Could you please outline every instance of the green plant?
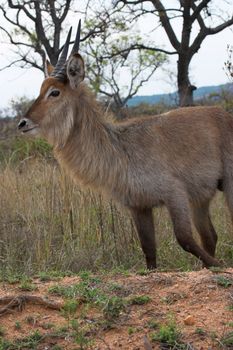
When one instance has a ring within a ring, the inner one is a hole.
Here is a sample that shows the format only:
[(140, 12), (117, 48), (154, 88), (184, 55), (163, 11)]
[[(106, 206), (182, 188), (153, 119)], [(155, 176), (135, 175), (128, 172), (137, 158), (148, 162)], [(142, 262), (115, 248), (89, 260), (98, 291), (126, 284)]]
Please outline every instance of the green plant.
[(223, 336), (220, 340), (220, 344), (222, 344), (226, 347), (232, 349), (233, 345), (233, 331), (232, 331), (228, 333)]
[(50, 287), (48, 291), (50, 292), (48, 293), (54, 294), (68, 298), (72, 299), (73, 298), (79, 298), (81, 303), (89, 303), (98, 305), (102, 305), (105, 302), (106, 298), (105, 294), (103, 293), (101, 289), (97, 287), (101, 281), (97, 278), (89, 278), (86, 280), (84, 280), (79, 283), (72, 285), (68, 286), (56, 285)]
[(0, 350), (6, 350), (11, 349), (11, 344), (13, 344), (9, 341), (5, 339), (0, 336)]
[(141, 296), (137, 296), (131, 297), (128, 301), (129, 304), (134, 305), (143, 305), (148, 303), (152, 300), (151, 299), (149, 296), (143, 295)]
[(46, 323), (42, 324), (41, 328), (42, 326), (42, 328), (47, 330), (50, 329), (54, 328), (54, 324), (52, 323)]
[(213, 279), (216, 281), (217, 285), (221, 286), (225, 288), (227, 288), (233, 285), (233, 281), (232, 278), (229, 278), (222, 275), (218, 275), (220, 276), (217, 276)]
[(137, 329), (134, 327), (128, 327), (128, 334), (131, 335), (137, 332)]
[(76, 343), (80, 346), (80, 350), (82, 350), (86, 349), (89, 344), (90, 346), (91, 341), (89, 337), (86, 335), (87, 331), (83, 325), (82, 327), (76, 319), (73, 320), (71, 320), (71, 324), (72, 328), (75, 332), (73, 335)]
[(138, 276), (139, 275), (142, 276), (146, 276), (150, 274), (152, 272), (149, 270), (144, 268), (137, 271)]
[(206, 331), (202, 328), (198, 327), (195, 329), (195, 333), (201, 336), (202, 336), (206, 335)]
[(61, 311), (63, 316), (68, 320), (68, 325), (72, 317), (74, 317), (75, 314), (78, 308), (79, 304), (77, 300), (73, 299), (68, 299), (70, 300), (66, 300), (63, 306), (62, 311)]
[(82, 350), (87, 349), (88, 346), (91, 342), (89, 338), (85, 336), (84, 332), (80, 331), (76, 333), (75, 338), (75, 342), (81, 347), (78, 349)]
[(39, 272), (38, 276), (41, 282), (55, 281), (61, 279), (63, 276), (64, 275), (56, 271), (47, 272), (47, 271), (45, 272)]
[(181, 334), (177, 327), (177, 326), (173, 319), (170, 319), (167, 323), (167, 324), (160, 325), (158, 332), (151, 334), (151, 337), (152, 341), (158, 341), (163, 344), (165, 344), (171, 347), (173, 347), (180, 343)]
[(63, 348), (59, 345), (55, 345), (51, 347), (51, 350), (63, 350)]
[(27, 279), (23, 279), (19, 286), (19, 288), (23, 291), (34, 291), (38, 288), (37, 287), (35, 284), (31, 283), (31, 281)]
[(119, 297), (114, 296), (114, 297), (109, 298), (106, 302), (103, 308), (103, 314), (106, 319), (112, 321), (120, 316), (121, 312), (125, 310), (125, 303), (123, 299)]
[(12, 145), (12, 150), (11, 161), (15, 162), (19, 160), (23, 160), (26, 159), (30, 157), (47, 157), (47, 158), (51, 157), (51, 152), (52, 148), (51, 147), (47, 142), (42, 139), (27, 139), (20, 137), (16, 137)]
[(0, 337), (3, 336), (4, 336), (5, 332), (5, 330), (3, 326), (0, 326)]
[(152, 319), (148, 321), (147, 322), (146, 326), (151, 329), (157, 329), (159, 327), (159, 323), (153, 319)]
[(21, 330), (22, 327), (20, 322), (19, 321), (15, 321), (15, 327), (13, 327), (17, 330)]
[(26, 316), (25, 320), (27, 324), (34, 326), (35, 326), (38, 320), (37, 318), (39, 317), (34, 315), (29, 315), (27, 316)]
[(24, 350), (28, 349), (32, 350), (36, 350), (38, 345), (43, 339), (43, 337), (38, 330), (37, 330), (33, 332), (33, 333), (26, 337), (14, 340), (13, 342), (10, 342), (3, 340), (0, 341), (0, 350)]

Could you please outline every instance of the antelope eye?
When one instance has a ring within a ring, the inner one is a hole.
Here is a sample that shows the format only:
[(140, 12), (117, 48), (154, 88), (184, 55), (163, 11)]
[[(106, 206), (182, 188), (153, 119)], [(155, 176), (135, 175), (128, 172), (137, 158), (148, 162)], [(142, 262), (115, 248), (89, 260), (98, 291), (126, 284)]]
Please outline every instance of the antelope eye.
[(49, 97), (56, 97), (60, 95), (60, 91), (58, 90), (54, 90), (50, 92), (52, 93), (49, 94)]

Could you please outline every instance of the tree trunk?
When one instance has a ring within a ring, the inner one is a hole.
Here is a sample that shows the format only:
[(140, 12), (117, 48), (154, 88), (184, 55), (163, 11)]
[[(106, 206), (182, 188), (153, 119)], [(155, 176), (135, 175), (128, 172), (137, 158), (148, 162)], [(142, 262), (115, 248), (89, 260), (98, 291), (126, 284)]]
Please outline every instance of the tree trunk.
[(189, 78), (189, 66), (191, 59), (190, 60), (187, 54), (179, 54), (178, 63), (177, 61), (178, 81), (178, 88), (179, 102), (179, 106), (192, 106), (193, 104), (193, 91), (197, 88), (193, 85), (191, 85)]

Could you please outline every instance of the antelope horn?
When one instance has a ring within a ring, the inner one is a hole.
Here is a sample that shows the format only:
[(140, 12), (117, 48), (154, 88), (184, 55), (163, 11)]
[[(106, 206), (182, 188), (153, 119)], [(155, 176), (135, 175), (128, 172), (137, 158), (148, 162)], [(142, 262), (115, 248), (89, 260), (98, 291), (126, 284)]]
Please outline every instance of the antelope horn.
[(79, 49), (80, 40), (81, 24), (81, 20), (79, 20), (78, 28), (77, 30), (76, 37), (74, 43), (74, 45), (71, 52), (70, 56), (76, 53), (78, 53)]
[(51, 76), (53, 76), (60, 80), (64, 80), (64, 79), (66, 76), (66, 70), (65, 65), (68, 51), (69, 47), (70, 40), (72, 29), (72, 27), (71, 27), (67, 36), (66, 42), (65, 43), (60, 57), (53, 72), (52, 72)]

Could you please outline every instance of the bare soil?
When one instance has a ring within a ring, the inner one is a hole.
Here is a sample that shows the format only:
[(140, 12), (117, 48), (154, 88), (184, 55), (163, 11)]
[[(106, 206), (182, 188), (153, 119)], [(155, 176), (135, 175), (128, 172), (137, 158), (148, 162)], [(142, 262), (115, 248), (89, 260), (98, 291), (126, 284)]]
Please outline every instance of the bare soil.
[[(0, 316), (2, 339), (16, 342), (16, 339), (25, 338), (37, 330), (44, 336), (34, 349), (93, 349), (97, 350), (114, 349), (134, 350), (165, 349), (180, 349), (182, 345), (170, 346), (159, 341), (152, 341), (151, 337), (161, 329), (161, 325), (175, 323), (181, 335), (179, 342), (183, 344), (183, 349), (213, 350), (218, 349), (233, 349), (233, 345), (223, 345), (223, 337), (233, 331), (233, 268), (218, 272), (204, 269), (196, 272), (153, 272), (144, 276), (133, 274), (126, 276), (119, 274), (104, 276), (100, 275), (101, 285), (97, 287), (105, 290), (105, 286), (111, 286), (111, 297), (115, 296), (124, 300), (128, 300), (138, 296), (149, 296), (150, 298), (145, 304), (129, 303), (115, 316), (110, 307), (107, 317), (103, 312), (103, 307), (88, 303), (83, 299), (79, 297), (79, 306), (72, 318), (78, 320), (79, 326), (75, 336), (73, 329), (63, 335), (57, 331), (62, 327), (71, 329), (72, 320), (66, 317), (63, 311), (50, 308), (44, 304), (39, 305), (32, 299), (12, 309)], [(31, 292), (23, 291), (19, 284), (0, 283), (0, 299), (8, 296), (12, 297), (22, 295), (41, 297), (45, 300), (53, 301), (56, 305), (64, 305), (65, 298), (50, 294), (48, 289), (55, 285), (67, 287), (80, 283), (80, 276), (73, 276), (54, 281), (42, 282), (39, 278), (32, 281), (37, 288)], [(87, 344), (81, 346), (80, 333), (92, 341)], [(7, 306), (5, 303), (0, 304), (0, 309)], [(29, 346), (22, 349), (31, 349)]]

